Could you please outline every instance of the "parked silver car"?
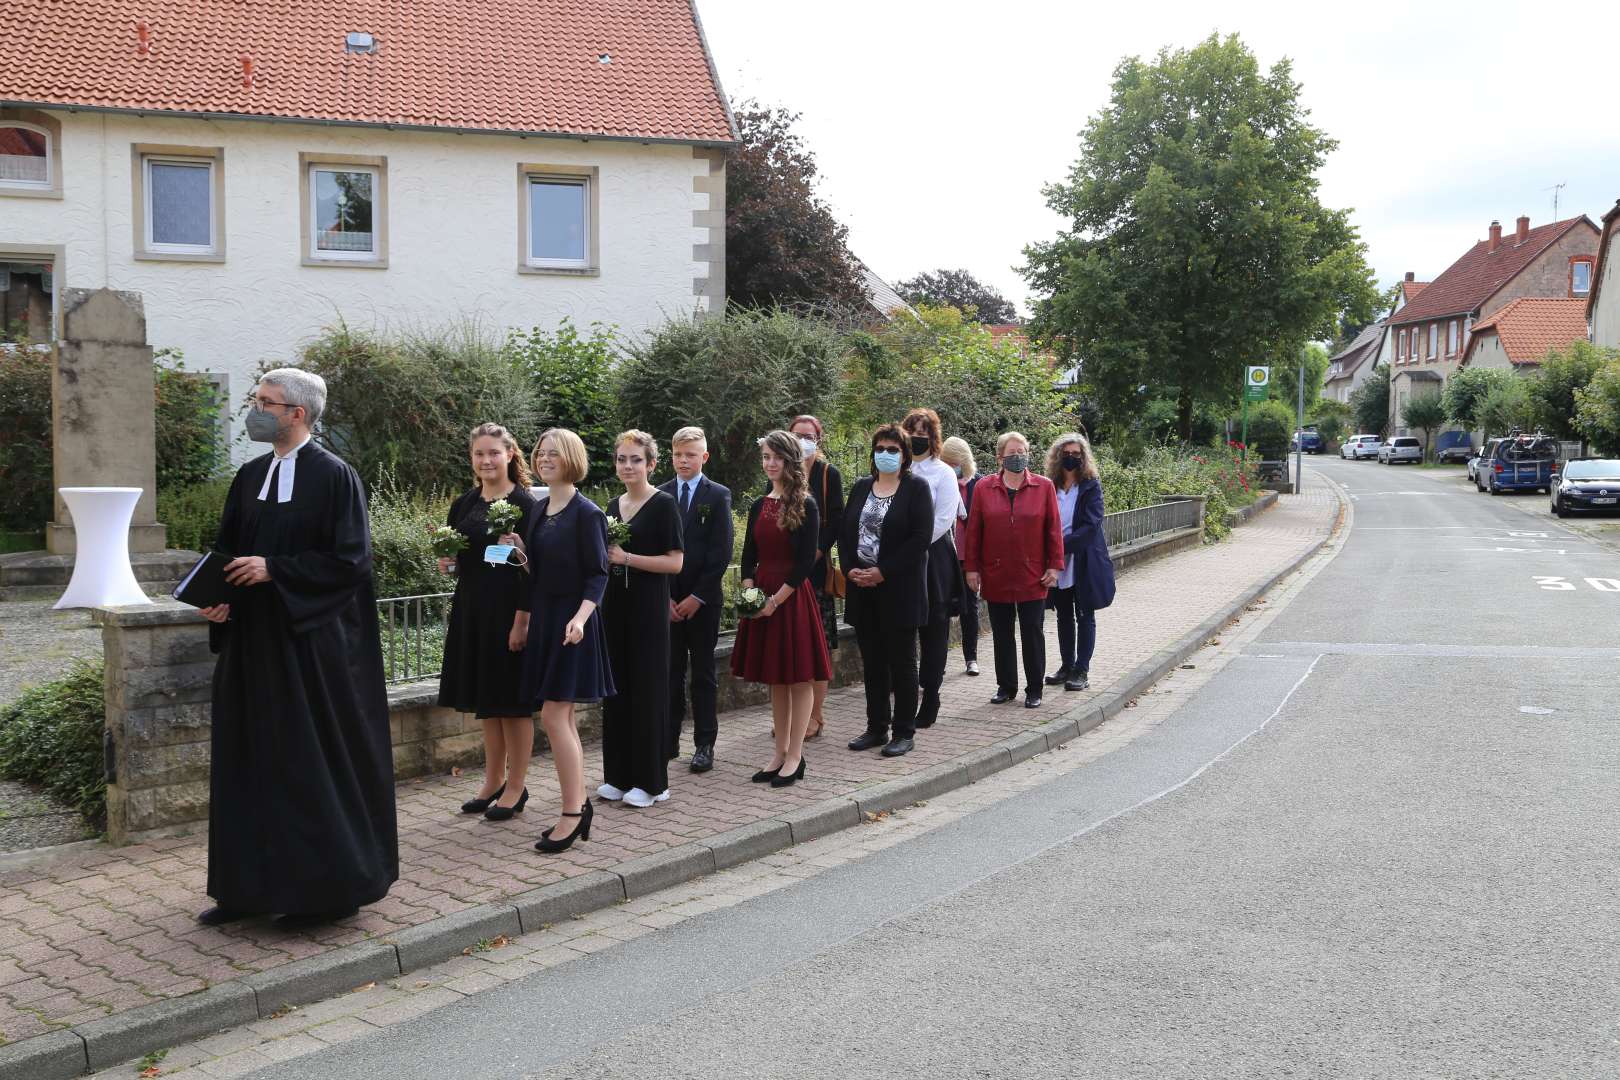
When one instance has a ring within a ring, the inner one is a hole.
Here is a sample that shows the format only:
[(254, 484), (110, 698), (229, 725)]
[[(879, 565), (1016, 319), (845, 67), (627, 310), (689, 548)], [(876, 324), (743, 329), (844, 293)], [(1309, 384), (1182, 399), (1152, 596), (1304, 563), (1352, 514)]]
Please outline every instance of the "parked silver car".
[(1422, 462), (1423, 453), (1420, 441), (1415, 437), (1396, 437), (1380, 445), (1378, 452), (1378, 460), (1385, 464), (1409, 463), (1418, 464)]
[(1341, 458), (1349, 460), (1372, 459), (1377, 459), (1379, 449), (1382, 444), (1380, 436), (1367, 434), (1359, 434), (1346, 439), (1341, 445), (1340, 454)]

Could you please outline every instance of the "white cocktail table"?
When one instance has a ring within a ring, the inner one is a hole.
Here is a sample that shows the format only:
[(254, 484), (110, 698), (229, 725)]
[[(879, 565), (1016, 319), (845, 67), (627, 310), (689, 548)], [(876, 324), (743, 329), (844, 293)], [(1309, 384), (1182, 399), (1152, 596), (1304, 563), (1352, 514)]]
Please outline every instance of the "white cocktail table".
[(66, 591), (54, 605), (56, 609), (151, 603), (135, 578), (129, 556), (129, 526), (142, 489), (135, 487), (62, 487), (60, 492), (67, 506), (74, 527), (76, 551), (71, 579)]

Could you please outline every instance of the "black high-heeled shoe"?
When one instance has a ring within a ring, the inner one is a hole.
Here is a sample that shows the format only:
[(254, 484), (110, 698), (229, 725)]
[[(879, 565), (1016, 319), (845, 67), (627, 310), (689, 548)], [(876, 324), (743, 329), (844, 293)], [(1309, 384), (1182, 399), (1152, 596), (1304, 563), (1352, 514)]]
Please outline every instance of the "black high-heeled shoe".
[(498, 804), (490, 806), (484, 814), (485, 820), (496, 821), (508, 820), (518, 813), (522, 813), (528, 799), (528, 793), (525, 786), (518, 801), (512, 807), (504, 807)]
[(792, 774), (780, 774), (770, 780), (771, 787), (777, 788), (790, 786), (805, 776), (806, 760), (802, 755), (799, 765)]
[(775, 769), (757, 771), (751, 778), (751, 782), (756, 783), (765, 783), (773, 780), (780, 774), (780, 766)]
[(581, 822), (565, 839), (553, 839), (551, 835), (552, 829), (547, 829), (540, 840), (534, 845), (536, 851), (548, 854), (561, 852), (570, 848), (576, 840), (588, 841), (594, 813), (592, 803), (588, 799), (583, 802), (580, 812), (563, 812), (561, 816), (565, 817), (582, 818)]
[(501, 788), (487, 798), (476, 798), (463, 803), (460, 810), (464, 814), (477, 814), (485, 812), (504, 792), (504, 783)]

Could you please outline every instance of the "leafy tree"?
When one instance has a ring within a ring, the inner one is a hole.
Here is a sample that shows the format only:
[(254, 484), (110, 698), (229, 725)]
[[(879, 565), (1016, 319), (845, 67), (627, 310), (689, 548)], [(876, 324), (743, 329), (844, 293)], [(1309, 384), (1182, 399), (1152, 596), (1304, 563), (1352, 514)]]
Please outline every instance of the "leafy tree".
[(1536, 406), (1530, 397), (1527, 379), (1515, 376), (1503, 380), (1490, 387), (1477, 407), (1476, 415), (1487, 437), (1505, 435), (1515, 428), (1524, 429), (1534, 426)]
[(1611, 358), (1620, 355), (1620, 351), (1600, 347), (1579, 339), (1563, 351), (1550, 351), (1529, 383), (1530, 397), (1535, 406), (1536, 417), (1542, 430), (1565, 440), (1581, 440), (1584, 454), (1586, 441), (1577, 419), (1577, 397)]
[(1288, 451), (1296, 425), (1296, 413), (1294, 409), (1278, 401), (1266, 400), (1251, 406), (1248, 416), (1247, 446), (1257, 453), (1275, 459)]
[(1439, 394), (1428, 393), (1418, 395), (1409, 400), (1403, 410), (1403, 422), (1409, 426), (1421, 429), (1424, 433), (1424, 451), (1427, 455), (1433, 432), (1444, 425), (1446, 421), (1446, 410)]
[(1590, 443), (1603, 455), (1620, 455), (1620, 357), (1612, 358), (1597, 371), (1585, 387), (1576, 392), (1576, 423), (1582, 439)]
[(1502, 369), (1480, 368), (1462, 368), (1452, 374), (1446, 383), (1441, 400), (1448, 420), (1469, 432), (1478, 430), (1481, 426), (1480, 410), (1490, 391), (1505, 380), (1515, 378), (1514, 374)]
[(0, 350), (0, 527), (39, 530), (52, 515), (52, 357), (49, 351), (35, 347), (24, 339), (21, 344)]
[(1066, 181), (1047, 188), (1048, 204), (1070, 223), (1054, 240), (1026, 247), (1025, 276), (1045, 298), (1036, 306), (1035, 331), (1069, 357), (1084, 358), (1084, 381), (1101, 400), (1110, 426), (1129, 416), (1139, 386), (1162, 385), (1177, 401), (1180, 433), (1189, 436), (1198, 400), (1231, 401), (1241, 387), (1243, 366), (1265, 356), (1294, 355), (1307, 340), (1334, 337), (1342, 319), (1370, 320), (1378, 292), (1348, 211), (1326, 208), (1317, 199), (1317, 172), (1337, 143), (1307, 121), (1287, 59), (1264, 73), (1239, 38), (1213, 36), (1191, 50), (1163, 51), (1151, 62), (1129, 57), (1116, 68), (1110, 103), (1083, 130), (1081, 152)]
[(1374, 369), (1362, 384), (1353, 391), (1348, 402), (1356, 433), (1383, 435), (1388, 428), (1389, 414), (1390, 370), (1386, 365)]
[(589, 453), (591, 482), (609, 480), (614, 476), (612, 440), (619, 431), (613, 380), (620, 343), (613, 329), (595, 322), (584, 335), (566, 318), (554, 332), (535, 327), (526, 332), (511, 330), (503, 350), (511, 363), (530, 378), (540, 401), (539, 429), (562, 427), (574, 430), (583, 440)]
[(739, 506), (761, 481), (757, 440), (798, 413), (827, 413), (839, 381), (844, 346), (836, 330), (828, 323), (779, 309), (732, 309), (722, 318), (671, 321), (642, 344), (633, 347), (621, 368), (620, 401), (624, 423), (649, 431), (665, 443), (677, 428), (693, 423), (705, 429), (711, 457), (708, 473), (737, 492)]
[(215, 477), (226, 462), (225, 446), (220, 427), (222, 400), (217, 386), (203, 375), (185, 370), (182, 354), (176, 349), (159, 349), (154, 356), (156, 459), (156, 480), (159, 491), (202, 483)]
[(752, 308), (802, 302), (859, 308), (868, 303), (861, 275), (847, 248), (847, 228), (836, 220), (828, 206), (814, 192), (817, 169), (813, 156), (793, 127), (799, 114), (745, 100), (735, 110), (740, 142), (727, 155), (726, 280), (729, 301)]
[(1322, 399), (1307, 414), (1308, 420), (1316, 425), (1325, 442), (1330, 445), (1340, 443), (1346, 434), (1345, 427), (1354, 415), (1349, 405), (1329, 399)]
[(942, 269), (934, 272), (925, 272), (898, 284), (896, 289), (909, 303), (958, 308), (967, 317), (985, 324), (1005, 324), (1015, 322), (1017, 317), (1015, 306), (992, 287), (981, 282), (966, 270)]
[(1304, 368), (1305, 409), (1308, 415), (1320, 399), (1323, 382), (1329, 363), (1329, 352), (1320, 343), (1312, 342), (1273, 361), (1269, 394), (1272, 398), (1297, 409), (1299, 372), (1302, 364)]

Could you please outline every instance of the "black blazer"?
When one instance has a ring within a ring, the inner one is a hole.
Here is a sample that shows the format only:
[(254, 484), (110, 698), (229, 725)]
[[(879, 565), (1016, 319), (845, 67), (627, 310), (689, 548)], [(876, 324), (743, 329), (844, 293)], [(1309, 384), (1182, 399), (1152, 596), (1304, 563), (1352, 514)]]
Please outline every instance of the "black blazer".
[[(1064, 548), (1067, 559), (1074, 560), (1076, 600), (1082, 610), (1093, 611), (1110, 607), (1116, 592), (1115, 568), (1111, 560), (1102, 526), (1105, 510), (1100, 480), (1090, 478), (1079, 485), (1076, 504), (1070, 528), (1064, 536)], [(1055, 590), (1050, 590), (1047, 606), (1055, 606)]]
[[(902, 478), (885, 517), (880, 534), (877, 568), (884, 574), (882, 585), (864, 588), (849, 581), (845, 598), (845, 621), (852, 625), (874, 614), (891, 626), (918, 627), (928, 623), (929, 602), (927, 576), (934, 510), (931, 490), (923, 479), (907, 474)], [(840, 527), (838, 542), (840, 565), (846, 570), (871, 565), (859, 560), (858, 548), (860, 516), (873, 484), (871, 476), (858, 480), (850, 492)]]
[[(677, 602), (693, 594), (704, 604), (716, 608), (723, 603), (723, 580), (732, 556), (734, 540), (731, 492), (727, 487), (714, 482), (705, 475), (700, 478), (687, 511), (681, 520), (685, 557), (682, 570), (671, 583), (671, 599)], [(679, 479), (675, 478), (658, 487), (679, 502)]]
[[(788, 586), (796, 589), (800, 583), (806, 581), (817, 559), (820, 524), (819, 512), (815, 499), (806, 497), (803, 523), (792, 535), (794, 547), (793, 565), (786, 580)], [(755, 530), (761, 510), (769, 496), (762, 496), (755, 500), (749, 510), (741, 559), (741, 576), (743, 580), (755, 579), (758, 566), (758, 557)]]

